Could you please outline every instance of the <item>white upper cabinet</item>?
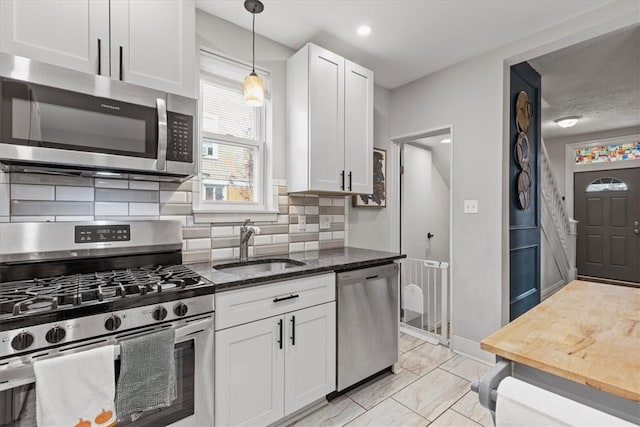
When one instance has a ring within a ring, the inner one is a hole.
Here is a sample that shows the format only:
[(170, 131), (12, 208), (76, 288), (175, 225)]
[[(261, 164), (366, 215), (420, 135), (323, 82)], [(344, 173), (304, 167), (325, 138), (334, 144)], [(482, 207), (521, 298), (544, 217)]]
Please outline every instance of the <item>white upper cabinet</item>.
[(109, 75), (109, 0), (44, 1), (2, 0), (0, 4), (0, 51), (93, 74)]
[(288, 184), (290, 192), (372, 193), (373, 103), (373, 72), (325, 49), (309, 43), (289, 59), (287, 65), (288, 149)]
[(158, 1), (136, 0), (48, 0), (44, 1), (2, 0), (0, 4), (1, 18), (0, 51), (88, 73), (101, 75), (143, 86), (195, 98), (195, 6), (193, 1), (168, 0)]
[(195, 98), (195, 7), (192, 1), (167, 0), (159, 1), (136, 0), (111, 0), (111, 76), (131, 83)]

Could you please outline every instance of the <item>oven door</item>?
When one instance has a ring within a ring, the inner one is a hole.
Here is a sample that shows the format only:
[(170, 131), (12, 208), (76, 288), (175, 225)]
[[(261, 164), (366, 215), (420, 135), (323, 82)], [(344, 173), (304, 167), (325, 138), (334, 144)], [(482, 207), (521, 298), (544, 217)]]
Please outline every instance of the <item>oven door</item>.
[[(177, 387), (177, 398), (169, 407), (146, 412), (134, 423), (123, 421), (117, 425), (148, 426), (168, 425), (173, 427), (192, 426), (210, 426), (214, 425), (213, 400), (214, 369), (213, 364), (214, 338), (213, 317), (207, 317), (169, 325), (175, 329), (176, 340), (174, 350)], [(33, 375), (32, 365), (9, 367), (0, 367), (0, 427), (31, 427), (36, 425), (36, 390), (37, 384)], [(106, 343), (95, 342), (81, 347), (70, 345), (68, 349), (61, 348), (58, 354), (63, 355), (69, 352), (75, 352), (97, 347)], [(136, 332), (132, 334), (122, 334), (116, 339), (125, 339), (141, 333)], [(168, 325), (164, 325), (154, 329), (146, 330), (142, 333), (148, 333)], [(39, 354), (35, 357), (50, 357), (45, 353)], [(119, 369), (119, 361), (115, 360), (117, 373)], [(107, 344), (113, 344), (112, 338)]]
[(88, 165), (105, 170), (131, 170), (161, 172), (166, 169), (167, 124), (166, 96), (140, 99), (133, 103), (3, 77), (0, 81), (0, 158), (4, 161), (84, 167)]

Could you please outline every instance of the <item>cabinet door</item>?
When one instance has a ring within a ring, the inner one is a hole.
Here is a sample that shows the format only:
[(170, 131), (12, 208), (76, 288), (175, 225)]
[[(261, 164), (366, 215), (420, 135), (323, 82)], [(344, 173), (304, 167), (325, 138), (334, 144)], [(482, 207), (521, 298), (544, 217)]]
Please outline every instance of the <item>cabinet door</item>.
[(373, 168), (372, 164), (373, 152), (373, 91), (374, 85), (373, 72), (346, 59), (345, 64), (345, 168), (347, 176), (347, 191), (368, 194), (373, 192)]
[(217, 426), (268, 425), (284, 416), (284, 350), (280, 348), (279, 340), (285, 341), (279, 322), (284, 322), (283, 317), (278, 316), (219, 331), (215, 335), (215, 422)]
[(88, 73), (96, 74), (109, 75), (109, 0), (78, 0), (74, 1), (50, 0), (43, 1), (3, 0), (0, 3), (0, 51)]
[(193, 1), (167, 0), (159, 1), (137, 0), (111, 0), (111, 74), (113, 78), (156, 89), (195, 98), (195, 6)]
[(309, 182), (310, 190), (337, 192), (341, 191), (343, 180), (341, 175), (344, 171), (344, 59), (338, 55), (314, 45), (310, 45), (309, 56), (309, 171)]
[(285, 405), (285, 416), (290, 414), (334, 391), (336, 384), (336, 310), (335, 301), (301, 310), (285, 315), (286, 334)]

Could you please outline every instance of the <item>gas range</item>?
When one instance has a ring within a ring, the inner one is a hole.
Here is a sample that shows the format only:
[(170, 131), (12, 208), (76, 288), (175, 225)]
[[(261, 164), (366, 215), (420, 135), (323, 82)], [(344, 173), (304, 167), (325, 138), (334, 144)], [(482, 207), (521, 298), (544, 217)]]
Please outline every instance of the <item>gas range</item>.
[[(61, 223), (44, 223), (0, 224), (0, 359), (7, 357), (158, 324), (213, 312), (213, 285), (207, 280), (181, 264), (181, 223), (173, 221), (150, 221), (125, 224), (105, 222), (87, 224)], [(117, 231), (126, 229), (126, 240)]]

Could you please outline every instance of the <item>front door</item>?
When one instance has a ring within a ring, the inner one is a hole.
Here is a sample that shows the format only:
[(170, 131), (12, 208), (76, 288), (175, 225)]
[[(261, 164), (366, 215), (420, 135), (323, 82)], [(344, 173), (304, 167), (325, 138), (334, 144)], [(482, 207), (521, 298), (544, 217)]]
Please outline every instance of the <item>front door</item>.
[(640, 283), (640, 168), (586, 172), (576, 173), (574, 177), (575, 219), (579, 221), (577, 241), (577, 267), (579, 276), (585, 276)]

